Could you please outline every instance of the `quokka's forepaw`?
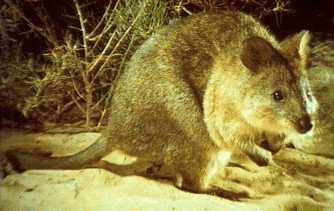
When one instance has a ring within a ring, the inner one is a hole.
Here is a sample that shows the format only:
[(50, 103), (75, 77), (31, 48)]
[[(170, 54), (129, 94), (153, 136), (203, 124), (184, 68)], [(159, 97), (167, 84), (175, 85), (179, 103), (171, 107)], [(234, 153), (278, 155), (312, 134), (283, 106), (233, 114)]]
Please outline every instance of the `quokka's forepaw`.
[(245, 190), (232, 190), (224, 189), (220, 187), (216, 186), (213, 186), (211, 191), (210, 189), (210, 192), (211, 194), (219, 196), (225, 198), (230, 199), (234, 201), (239, 201), (244, 198), (251, 198), (250, 195), (250, 193)]
[(288, 170), (286, 169), (278, 164), (278, 163), (273, 160), (275, 159), (271, 159), (268, 163), (268, 167), (271, 167), (274, 174), (276, 173), (277, 174), (286, 174), (283, 172), (285, 172)]
[(248, 153), (247, 154), (257, 165), (261, 166), (265, 166), (269, 165), (269, 164), (273, 159), (272, 160), (272, 156), (271, 152), (264, 150), (263, 151), (260, 155), (260, 153), (256, 154), (252, 154)]
[(275, 141), (271, 140), (271, 141), (267, 139), (265, 139), (259, 143), (260, 147), (268, 151), (269, 151), (274, 154), (278, 152), (284, 145), (283, 141)]

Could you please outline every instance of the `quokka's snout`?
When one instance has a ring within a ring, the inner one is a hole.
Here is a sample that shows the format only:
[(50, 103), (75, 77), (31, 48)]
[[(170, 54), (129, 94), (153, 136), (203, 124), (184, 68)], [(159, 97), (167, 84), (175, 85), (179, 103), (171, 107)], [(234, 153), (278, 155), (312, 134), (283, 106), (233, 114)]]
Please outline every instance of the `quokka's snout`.
[(296, 124), (296, 128), (298, 132), (302, 134), (306, 133), (312, 129), (313, 125), (311, 121), (311, 119), (309, 115), (305, 115), (303, 116), (297, 120)]

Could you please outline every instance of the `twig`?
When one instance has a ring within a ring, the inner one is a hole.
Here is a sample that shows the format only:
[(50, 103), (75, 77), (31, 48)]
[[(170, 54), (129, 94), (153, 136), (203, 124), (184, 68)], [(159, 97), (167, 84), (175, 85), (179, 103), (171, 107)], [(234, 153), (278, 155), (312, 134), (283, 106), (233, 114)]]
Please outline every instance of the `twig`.
[(112, 1), (113, 0), (110, 0), (104, 13), (100, 20), (93, 30), (87, 35), (87, 39), (89, 39), (95, 36), (97, 35), (95, 35), (97, 31), (101, 26), (103, 22), (103, 21), (107, 16), (109, 13), (111, 7)]
[(115, 51), (117, 50), (119, 46), (130, 31), (133, 27), (141, 15), (144, 10), (145, 6), (146, 6), (146, 2), (144, 2), (143, 5), (135, 18), (132, 22), (130, 26), (128, 28), (123, 34), (122, 36), (118, 41), (111, 52), (110, 52), (105, 61), (101, 66), (98, 71), (95, 75), (92, 81), (92, 84), (95, 81), (102, 72), (102, 71)]
[(93, 46), (91, 52), (95, 52), (94, 51), (98, 45), (104, 35), (110, 30), (113, 25), (111, 23), (113, 19), (115, 12), (119, 4), (120, 0), (117, 0), (117, 1), (106, 23), (104, 28), (100, 34), (94, 37), (90, 38), (90, 40), (96, 40), (96, 41)]
[(73, 0), (74, 3), (77, 11), (77, 13), (79, 17), (80, 24), (82, 33), (82, 38), (84, 50), (85, 58), (85, 59), (87, 63), (88, 50), (87, 46), (86, 33), (86, 28), (85, 28), (83, 16), (81, 12), (80, 6), (77, 0)]
[(26, 21), (29, 26), (32, 30), (37, 32), (38, 33), (43, 37), (50, 43), (54, 46), (58, 46), (58, 42), (57, 41), (53, 39), (45, 33), (43, 29), (37, 26), (29, 20), (19, 8), (10, 0), (4, 0), (8, 5), (15, 9), (21, 18)]
[(74, 26), (70, 26), (72, 25), (68, 26), (68, 28), (73, 29), (77, 31), (81, 31), (81, 28)]
[(73, 101), (82, 113), (85, 114), (86, 113), (85, 110), (80, 104), (77, 100), (73, 95), (72, 93), (71, 96), (71, 97)]
[(75, 81), (74, 80), (74, 76), (72, 72), (70, 70), (69, 73), (70, 73), (73, 87), (76, 93), (81, 99), (85, 100), (84, 96), (81, 94), (77, 86)]
[[(126, 59), (131, 48), (133, 44), (135, 35), (133, 34), (129, 43), (126, 51), (123, 56), (121, 63), (119, 67), (119, 69), (118, 73), (121, 72), (125, 63)], [(116, 74), (118, 75), (120, 74)]]
[(108, 95), (108, 93), (105, 93), (99, 100), (97, 103), (96, 102), (94, 106), (92, 106), (92, 110), (95, 110), (99, 105)]
[(106, 113), (107, 113), (107, 111), (109, 108), (110, 103), (112, 95), (114, 88), (114, 87), (111, 83), (111, 86), (109, 90), (108, 91), (108, 96), (106, 98), (104, 108), (99, 120), (97, 125), (99, 128), (102, 124), (102, 122)]
[(116, 31), (114, 31), (112, 35), (109, 39), (104, 49), (103, 50), (93, 62), (93, 64), (89, 67), (88, 72), (91, 72), (100, 62), (106, 53), (109, 49), (114, 38), (116, 34)]

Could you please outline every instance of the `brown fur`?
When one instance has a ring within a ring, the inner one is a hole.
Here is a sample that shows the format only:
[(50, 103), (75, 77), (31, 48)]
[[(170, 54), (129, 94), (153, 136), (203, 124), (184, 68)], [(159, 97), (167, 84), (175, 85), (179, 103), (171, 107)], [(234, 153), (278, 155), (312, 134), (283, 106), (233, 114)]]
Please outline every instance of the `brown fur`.
[[(280, 45), (268, 31), (258, 21), (247, 15), (237, 12), (224, 12), (220, 14), (198, 14), (178, 21), (160, 30), (145, 42), (132, 57), (116, 85), (111, 105), (110, 121), (103, 138), (108, 142), (105, 153), (118, 149), (147, 161), (166, 167), (171, 175), (177, 178), (178, 185), (185, 189), (198, 192), (220, 192), (209, 183), (220, 167), (224, 167), (229, 161), (231, 148), (238, 148), (258, 160), (267, 162), (271, 160), (271, 153), (256, 144), (264, 139), (276, 143), (281, 134), (300, 133), (301, 118), (310, 116), (306, 109), (306, 100), (302, 89), (307, 89), (301, 85), (301, 81), (308, 79), (302, 63), (307, 56), (306, 51), (308, 32), (301, 32)], [(281, 102), (276, 102), (273, 98), (273, 93), (280, 89), (285, 99)], [(78, 159), (91, 160), (86, 157), (88, 149), (77, 156)], [(72, 161), (69, 165), (75, 166), (75, 160)], [(305, 120), (303, 124), (309, 124)]]

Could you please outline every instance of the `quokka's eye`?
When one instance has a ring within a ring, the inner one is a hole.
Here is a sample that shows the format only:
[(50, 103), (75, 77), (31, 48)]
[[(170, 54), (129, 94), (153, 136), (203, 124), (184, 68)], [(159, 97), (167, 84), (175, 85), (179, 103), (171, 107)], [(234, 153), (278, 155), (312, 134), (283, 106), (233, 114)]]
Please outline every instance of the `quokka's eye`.
[(283, 100), (283, 96), (281, 91), (279, 90), (278, 90), (273, 93), (273, 97), (275, 101), (282, 101)]

